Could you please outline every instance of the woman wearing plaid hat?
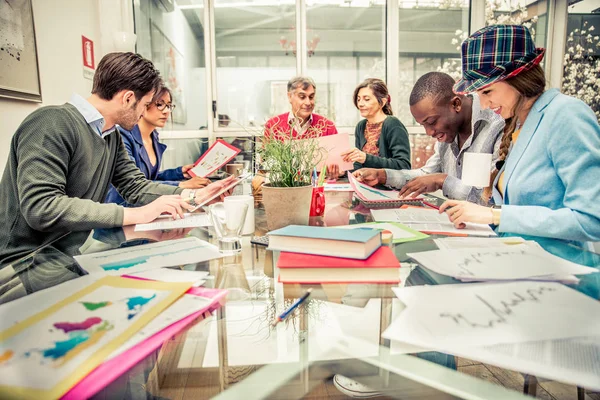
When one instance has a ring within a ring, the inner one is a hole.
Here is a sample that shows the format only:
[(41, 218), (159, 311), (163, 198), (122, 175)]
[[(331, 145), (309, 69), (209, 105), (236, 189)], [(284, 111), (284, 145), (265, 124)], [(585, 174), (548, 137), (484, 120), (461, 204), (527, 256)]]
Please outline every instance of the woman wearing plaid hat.
[(440, 212), (446, 211), (454, 225), (462, 228), (466, 222), (496, 224), (500, 232), (505, 232), (580, 241), (600, 241), (600, 207), (597, 202), (600, 197), (600, 127), (592, 110), (582, 101), (562, 94), (556, 89), (545, 90), (546, 82), (543, 70), (539, 65), (546, 49), (536, 47), (528, 30), (524, 26), (508, 25), (494, 25), (477, 31), (462, 43), (463, 78), (453, 87), (456, 93), (478, 92), (483, 108), (490, 108), (506, 119), (506, 126), (500, 150), (500, 160), (492, 177), (491, 192), (496, 206), (489, 208), (461, 201), (448, 200), (440, 208)]

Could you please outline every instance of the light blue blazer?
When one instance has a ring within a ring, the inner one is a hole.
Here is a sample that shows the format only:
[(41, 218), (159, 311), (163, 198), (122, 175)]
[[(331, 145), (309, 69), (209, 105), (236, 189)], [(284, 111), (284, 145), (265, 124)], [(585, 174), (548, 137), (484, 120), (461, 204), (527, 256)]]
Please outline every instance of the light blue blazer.
[(556, 89), (549, 89), (535, 102), (527, 117), (516, 142), (511, 149), (502, 170), (504, 174), (504, 199), (496, 189), (500, 173), (493, 184), (495, 204), (503, 204), (499, 231), (577, 241), (600, 241), (600, 128), (596, 116), (586, 104), (579, 100), (562, 94)]

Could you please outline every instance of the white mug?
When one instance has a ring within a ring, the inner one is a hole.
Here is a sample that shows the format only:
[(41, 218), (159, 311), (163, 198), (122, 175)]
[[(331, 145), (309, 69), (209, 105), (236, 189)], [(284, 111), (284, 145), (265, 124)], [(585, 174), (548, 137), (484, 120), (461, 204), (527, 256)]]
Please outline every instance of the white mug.
[(461, 180), (466, 185), (473, 186), (481, 188), (488, 187), (490, 183), (490, 175), (492, 168), (492, 154), (488, 153), (476, 153), (466, 152), (463, 156), (463, 164)]

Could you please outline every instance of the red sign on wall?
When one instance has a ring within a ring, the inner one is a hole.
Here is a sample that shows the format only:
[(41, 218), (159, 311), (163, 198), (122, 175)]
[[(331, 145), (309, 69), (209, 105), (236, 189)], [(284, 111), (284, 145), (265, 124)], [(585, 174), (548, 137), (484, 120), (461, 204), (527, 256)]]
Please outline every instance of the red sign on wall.
[(95, 69), (94, 52), (94, 48), (93, 41), (89, 39), (82, 35), (82, 48), (83, 62), (83, 66), (91, 69)]

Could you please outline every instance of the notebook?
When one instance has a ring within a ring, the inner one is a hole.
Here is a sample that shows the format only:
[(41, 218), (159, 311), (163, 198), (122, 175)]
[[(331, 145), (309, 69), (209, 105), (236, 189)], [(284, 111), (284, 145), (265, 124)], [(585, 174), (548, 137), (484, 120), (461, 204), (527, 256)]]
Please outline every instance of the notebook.
[(413, 205), (422, 206), (423, 197), (418, 197), (410, 199), (398, 199), (399, 192), (394, 190), (380, 190), (359, 182), (351, 173), (348, 173), (348, 178), (351, 185), (355, 192), (356, 196), (363, 205), (370, 208), (388, 208), (399, 207), (403, 205)]
[(277, 264), (279, 271), (279, 281), (283, 283), (384, 283), (396, 284), (400, 282), (399, 273), (400, 263), (390, 248), (383, 246), (377, 249), (371, 256), (364, 260), (352, 259), (285, 252), (281, 252)]
[(273, 250), (348, 258), (359, 259), (363, 260), (369, 257), (375, 250), (381, 246), (381, 235), (380, 231), (371, 229), (356, 229), (352, 230), (309, 226), (290, 225), (284, 228), (268, 233), (269, 239), (269, 250)]

